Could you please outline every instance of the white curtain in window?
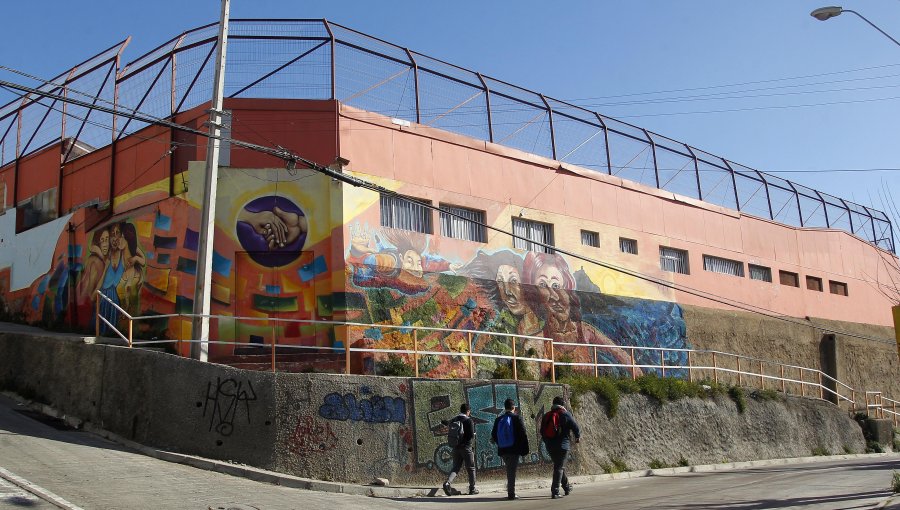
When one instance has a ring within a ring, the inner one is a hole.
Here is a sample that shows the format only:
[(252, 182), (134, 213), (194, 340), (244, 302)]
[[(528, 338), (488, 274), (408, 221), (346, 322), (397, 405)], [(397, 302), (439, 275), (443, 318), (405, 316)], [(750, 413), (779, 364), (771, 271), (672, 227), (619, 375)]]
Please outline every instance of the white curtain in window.
[(461, 239), (478, 242), (486, 242), (486, 234), (484, 225), (485, 221), (485, 215), (484, 211), (480, 211), (446, 205), (441, 204), (440, 209), (441, 234), (446, 237)]
[(410, 198), (386, 195), (381, 195), (381, 225), (387, 227), (407, 230), (430, 234), (432, 231), (431, 210), (423, 205)]

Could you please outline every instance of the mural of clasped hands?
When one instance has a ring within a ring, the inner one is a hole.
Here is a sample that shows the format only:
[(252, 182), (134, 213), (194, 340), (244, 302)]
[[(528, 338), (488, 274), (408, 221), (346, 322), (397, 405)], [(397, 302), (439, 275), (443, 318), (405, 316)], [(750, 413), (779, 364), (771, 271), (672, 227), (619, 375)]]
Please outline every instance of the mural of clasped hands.
[(270, 250), (284, 247), (294, 242), (309, 229), (306, 217), (293, 212), (283, 210), (276, 205), (272, 210), (250, 211), (245, 208), (240, 211), (237, 221), (246, 223), (252, 227), (255, 232), (264, 238)]

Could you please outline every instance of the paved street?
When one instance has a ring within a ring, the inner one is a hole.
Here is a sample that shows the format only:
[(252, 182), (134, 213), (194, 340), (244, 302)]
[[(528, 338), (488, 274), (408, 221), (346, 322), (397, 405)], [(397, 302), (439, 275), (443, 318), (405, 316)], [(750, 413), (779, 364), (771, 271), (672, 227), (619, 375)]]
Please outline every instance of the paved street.
[[(900, 469), (900, 456), (882, 457), (775, 466), (763, 468), (656, 476), (578, 485), (572, 496), (551, 502), (548, 489), (520, 489), (521, 500), (513, 502), (503, 500), (503, 493), (489, 492), (476, 496), (395, 499), (375, 498), (294, 489), (203, 470), (148, 457), (88, 433), (55, 426), (0, 395), (0, 509), (24, 508), (143, 509), (281, 509), (322, 507), (373, 510), (392, 508), (436, 509), (464, 503), (465, 508), (568, 509), (607, 508), (621, 510), (652, 508), (656, 510), (703, 509), (860, 509), (873, 508), (890, 496), (888, 489), (892, 471)], [(900, 500), (896, 500), (890, 508), (900, 508)]]

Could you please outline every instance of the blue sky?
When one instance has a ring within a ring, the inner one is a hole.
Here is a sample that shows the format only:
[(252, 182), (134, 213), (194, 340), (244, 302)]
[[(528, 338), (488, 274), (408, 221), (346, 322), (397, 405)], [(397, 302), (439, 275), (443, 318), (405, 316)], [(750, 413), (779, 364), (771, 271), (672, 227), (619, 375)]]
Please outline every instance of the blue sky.
[[(881, 197), (887, 189), (900, 201), (900, 171), (839, 173), (826, 171), (841, 169), (900, 168), (900, 47), (850, 13), (822, 23), (809, 16), (809, 11), (827, 4), (817, 1), (758, 0), (753, 2), (710, 0), (652, 1), (569, 1), (556, 4), (527, 0), (513, 2), (343, 1), (232, 0), (232, 18), (324, 18), (417, 51), (561, 99), (576, 103), (762, 171), (806, 170), (812, 173), (775, 173), (782, 177), (889, 213)], [(79, 3), (35, 0), (4, 3), (0, 34), (0, 64), (48, 78), (129, 36), (134, 37), (122, 60), (127, 63), (184, 30), (218, 20), (219, 0), (155, 0), (151, 2), (88, 0)], [(894, 37), (900, 39), (900, 0), (852, 1), (842, 5), (859, 12)], [(23, 82), (20, 77), (0, 71), (1, 80)], [(13, 98), (0, 90), (0, 103)]]

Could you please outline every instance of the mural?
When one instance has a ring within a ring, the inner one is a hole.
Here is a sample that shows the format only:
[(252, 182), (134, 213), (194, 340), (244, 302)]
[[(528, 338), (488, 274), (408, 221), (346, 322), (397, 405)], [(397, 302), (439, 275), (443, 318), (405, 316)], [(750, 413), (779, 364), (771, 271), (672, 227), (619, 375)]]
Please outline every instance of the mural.
[[(373, 229), (356, 224), (350, 226), (351, 242), (346, 257), (349, 283), (354, 290), (348, 300), (348, 321), (471, 330), (475, 334), (419, 331), (418, 350), (465, 354), (471, 351), (500, 357), (477, 357), (476, 377), (512, 377), (511, 364), (505, 358), (514, 352), (511, 338), (490, 333), (519, 334), (556, 340), (556, 359), (575, 364), (577, 370), (588, 369), (584, 364), (631, 364), (631, 354), (619, 346), (686, 348), (684, 323), (680, 307), (674, 303), (603, 295), (583, 270), (573, 272), (563, 255), (502, 249), (477, 251), (469, 261), (451, 262), (429, 249), (428, 236), (384, 228)], [(352, 340), (362, 347), (411, 350), (409, 330), (369, 328)], [(435, 377), (467, 377), (469, 372), (467, 357), (429, 355), (421, 356), (420, 372)], [(540, 339), (516, 339), (516, 356), (549, 358), (548, 343)], [(533, 380), (547, 374), (550, 364), (531, 362), (518, 365), (519, 377)], [(658, 364), (650, 353), (637, 352), (637, 364)], [(371, 359), (361, 362), (363, 371), (377, 370), (377, 363)], [(677, 352), (665, 360), (668, 365), (681, 364)], [(622, 371), (609, 367), (603, 371)]]

